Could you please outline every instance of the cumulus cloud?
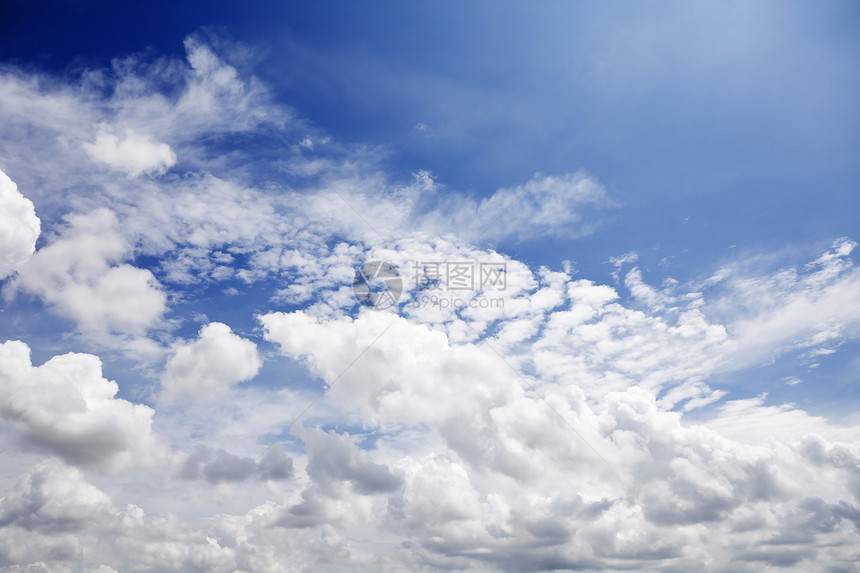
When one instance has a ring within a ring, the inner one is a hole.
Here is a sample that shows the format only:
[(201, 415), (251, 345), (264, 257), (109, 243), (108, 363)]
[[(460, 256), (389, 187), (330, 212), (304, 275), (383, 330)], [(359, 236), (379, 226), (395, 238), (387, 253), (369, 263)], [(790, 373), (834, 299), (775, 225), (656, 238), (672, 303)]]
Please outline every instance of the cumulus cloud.
[(132, 132), (128, 132), (122, 137), (101, 130), (93, 143), (84, 143), (83, 148), (94, 161), (105, 164), (109, 167), (126, 173), (131, 176), (137, 176), (144, 173), (153, 174), (161, 174), (176, 163), (176, 155), (170, 147), (164, 143), (154, 142), (148, 138)]
[(168, 401), (187, 400), (210, 400), (235, 384), (253, 378), (261, 368), (262, 363), (255, 344), (233, 333), (229, 327), (223, 323), (213, 322), (202, 327), (195, 341), (177, 344), (168, 362), (162, 377), (162, 398)]
[(40, 233), (41, 224), (37, 216), (32, 202), (26, 198), (18, 191), (17, 185), (0, 169), (0, 281), (18, 270), (31, 256), (35, 250), (35, 245)]
[[(266, 339), (277, 343), (286, 355), (306, 360), (312, 371), (332, 386), (328, 398), (340, 408), (361, 411), (365, 415), (397, 422), (431, 421), (438, 423), (452, 416), (471, 416), (481, 406), (503, 402), (510, 394), (518, 392), (515, 377), (491, 350), (451, 345), (444, 333), (383, 313), (366, 313), (357, 318), (319, 319), (298, 311), (294, 313), (272, 313), (261, 317)], [(359, 354), (362, 360), (347, 368)], [(376, 344), (370, 344), (385, 332)], [(451, 410), (451, 404), (460, 405)]]
[(297, 570), (337, 572), (341, 564), (351, 562), (359, 570), (371, 570), (378, 561), (372, 557), (351, 554), (347, 540), (331, 527), (294, 531), (286, 536), (282, 528), (274, 527), (282, 508), (274, 502), (263, 503), (240, 515), (220, 515), (213, 518), (190, 520), (174, 515), (148, 515), (138, 504), (118, 504), (102, 489), (89, 482), (82, 472), (53, 460), (40, 463), (19, 477), (0, 502), (0, 567), (7, 571), (34, 571), (104, 573), (133, 570), (146, 571), (209, 571), (215, 573), (246, 571), (269, 573), (284, 571), (285, 563)]
[(268, 447), (262, 458), (257, 463), (257, 473), (262, 479), (269, 480), (283, 480), (291, 478), (294, 474), (293, 461), (280, 447)]
[[(112, 61), (110, 69), (90, 69), (72, 82), (59, 81), (50, 75), (21, 71), (11, 66), (0, 70), (0, 109), (6, 119), (0, 148), (10, 164), (27, 172), (27, 187), (39, 180), (39, 198), (51, 205), (68, 203), (69, 197), (77, 197), (82, 186), (110, 184), (116, 170), (130, 174), (157, 173), (175, 164), (177, 154), (188, 166), (200, 166), (203, 154), (210, 170), (215, 166), (206, 152), (205, 136), (213, 132), (232, 133), (257, 129), (260, 120), (251, 112), (258, 111), (273, 123), (282, 125), (289, 113), (267, 105), (267, 93), (254, 78), (242, 79), (236, 70), (199, 37), (191, 36), (185, 40), (186, 57), (153, 60), (145, 56), (131, 55)], [(26, 166), (36, 156), (51, 158), (52, 169), (35, 173)], [(127, 180), (122, 183), (132, 186), (144, 182)]]
[(73, 464), (94, 465), (114, 470), (132, 464), (154, 464), (163, 453), (152, 429), (153, 409), (117, 398), (118, 385), (102, 376), (101, 362), (96, 356), (85, 354), (68, 354), (56, 356), (39, 366), (32, 366), (29, 346), (19, 341), (0, 343), (0, 415), (4, 421), (12, 425), (22, 440), (52, 453)]
[(151, 271), (123, 263), (132, 253), (132, 247), (120, 231), (117, 218), (110, 210), (100, 209), (87, 213), (66, 216), (67, 224), (56, 239), (37, 251), (5, 291), (8, 300), (19, 290), (40, 296), (62, 316), (74, 321), (79, 329), (86, 332), (138, 335), (157, 325), (166, 309), (166, 295)]
[[(570, 306), (554, 304), (536, 341), (526, 347), (536, 349), (537, 380), (529, 376), (547, 403), (526, 392), (510, 369), (477, 341), (453, 341), (448, 334), (384, 313), (364, 313), (355, 319), (314, 317), (301, 312), (262, 315), (266, 338), (278, 343), (285, 354), (305, 361), (311, 371), (330, 384), (325, 401), (347, 411), (356, 411), (392, 444), (385, 450), (404, 481), (389, 497), (388, 514), (398, 531), (414, 531), (413, 559), (432, 567), (509, 569), (552, 568), (618, 569), (622, 564), (701, 563), (706, 556), (721, 566), (745, 571), (762, 562), (803, 567), (817, 560), (841, 561), (852, 554), (843, 543), (853, 534), (858, 491), (853, 461), (831, 466), (822, 488), (822, 473), (807, 461), (839, 458), (818, 452), (839, 451), (851, 461), (858, 453), (847, 445), (857, 434), (801, 412), (755, 404), (727, 404), (723, 415), (703, 426), (685, 422), (681, 413), (666, 410), (681, 402), (699, 400), (698, 407), (721, 397), (701, 382), (733, 347), (724, 326), (710, 324), (694, 306), (672, 320), (623, 307), (613, 288), (570, 279), (543, 288), (560, 290)], [(291, 528), (343, 523), (345, 516), (317, 485), (304, 491), (301, 503), (287, 510), (280, 523)], [(801, 545), (788, 549), (772, 540), (794, 528), (804, 532)], [(754, 444), (743, 436), (760, 422), (771, 426)], [(416, 438), (431, 451), (423, 456), (403, 455)], [(324, 485), (338, 472), (320, 473), (312, 461), (307, 472)], [(842, 442), (808, 445), (816, 432)], [(610, 463), (606, 466), (587, 449), (582, 437)], [(676, 389), (657, 400), (658, 389), (668, 384)], [(508, 359), (518, 363), (517, 345), (510, 345)], [(833, 525), (825, 531), (810, 524), (821, 519)], [(728, 551), (713, 554), (716, 536)], [(789, 515), (794, 526), (779, 525)], [(779, 430), (793, 424), (791, 435)], [(731, 429), (732, 420), (746, 420)]]
[(256, 465), (252, 459), (236, 456), (220, 450), (211, 461), (207, 463), (203, 469), (203, 473), (207, 481), (211, 483), (215, 483), (237, 481), (241, 481), (251, 476), (256, 468)]
[(114, 511), (109, 497), (105, 493), (86, 481), (81, 470), (50, 460), (39, 464), (13, 487), (0, 501), (0, 527), (12, 525), (29, 530), (38, 530), (58, 533), (78, 530), (86, 526), (103, 522)]
[(357, 445), (356, 438), (347, 433), (327, 432), (317, 428), (305, 428), (297, 425), (294, 432), (305, 442), (308, 457), (305, 473), (310, 483), (302, 490), (299, 501), (284, 507), (275, 525), (295, 530), (328, 525), (343, 525), (360, 523), (369, 520), (376, 521), (384, 516), (386, 503), (383, 495), (398, 490), (403, 483), (402, 479), (385, 464), (377, 463), (372, 460), (370, 453)]

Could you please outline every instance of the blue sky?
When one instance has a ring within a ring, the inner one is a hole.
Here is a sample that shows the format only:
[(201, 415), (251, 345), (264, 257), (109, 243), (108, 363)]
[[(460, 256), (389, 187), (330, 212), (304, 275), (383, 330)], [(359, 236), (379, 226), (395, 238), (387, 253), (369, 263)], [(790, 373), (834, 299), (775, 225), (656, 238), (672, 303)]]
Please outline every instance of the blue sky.
[[(700, 279), (726, 261), (765, 253), (786, 252), (776, 264), (799, 264), (839, 236), (858, 237), (858, 130), (857, 7), (844, 1), (816, 7), (795, 3), (731, 4), (718, 9), (704, 4), (667, 3), (659, 6), (549, 3), (542, 7), (493, 7), (493, 3), (403, 6), (394, 2), (360, 6), (345, 2), (320, 6), (258, 2), (242, 8), (232, 3), (154, 3), (144, 8), (105, 3), (57, 2), (38, 9), (13, 4), (1, 46), (4, 59), (66, 75), (144, 50), (154, 57), (182, 54), (182, 41), (189, 31), (201, 30), (222, 43), (244, 45), (235, 63), (264, 80), (271, 92), (309, 126), (349, 146), (371, 146), (380, 156), (380, 166), (402, 181), (415, 170), (429, 170), (445, 187), (482, 198), (543, 171), (552, 175), (584, 169), (609, 188), (617, 206), (601, 215), (600, 232), (573, 240), (555, 238), (490, 243), (530, 263), (559, 269), (563, 260), (574, 261), (585, 277), (607, 282), (609, 257), (635, 250), (650, 281)], [(276, 141), (263, 141), (273, 156), (284, 151)]]
[[(860, 369), (860, 271), (854, 266), (860, 229), (860, 73), (860, 7), (850, 2), (664, 3), (469, 3), (79, 2), (6, 2), (0, 10), (0, 442), (0, 570), (68, 570), (71, 538), (87, 571), (156, 570), (262, 571), (303, 570), (712, 570), (807, 570), (813, 562), (848, 571), (857, 557)], [(501, 296), (503, 309), (418, 307), (412, 265), (455, 262), (506, 264), (506, 290), (469, 293), (478, 300)], [(353, 272), (368, 259), (399, 266), (407, 291), (393, 310), (364, 309), (352, 295)], [(32, 505), (67, 494), (74, 504)], [(113, 527), (119, 542), (92, 545)], [(168, 514), (172, 530), (151, 546)]]
[[(488, 9), (493, 3), (403, 6), (399, 3), (295, 5), (211, 3), (205, 9), (192, 3), (153, 3), (133, 9), (114, 3), (55, 3), (47, 10), (16, 8), (2, 40), (3, 57), (60, 71), (150, 49), (156, 54), (181, 54), (182, 38), (204, 25), (256, 50), (245, 64), (301, 116), (344, 142), (387, 147), (394, 171), (431, 170), (448, 186), (482, 195), (543, 170), (597, 119), (585, 138), (549, 167), (555, 173), (585, 168), (612, 187), (615, 195), (646, 221), (659, 216), (660, 225), (637, 225), (631, 214), (620, 222), (632, 241), (617, 247), (640, 249), (644, 242), (669, 246), (688, 215), (693, 222), (684, 242), (714, 250), (733, 244), (773, 248), (851, 234), (855, 221), (857, 165), (852, 152), (857, 144), (856, 5), (836, 1), (823, 7), (792, 3), (731, 4), (717, 9), (702, 3), (668, 3), (658, 6), (548, 3), (543, 7)], [(429, 126), (426, 137), (414, 129), (421, 123)], [(705, 251), (709, 260), (723, 252)]]

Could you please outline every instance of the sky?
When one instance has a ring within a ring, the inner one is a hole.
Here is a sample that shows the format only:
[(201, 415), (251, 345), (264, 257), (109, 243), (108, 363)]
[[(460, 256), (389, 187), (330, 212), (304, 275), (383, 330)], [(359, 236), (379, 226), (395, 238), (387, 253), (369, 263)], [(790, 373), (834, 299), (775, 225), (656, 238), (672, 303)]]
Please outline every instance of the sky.
[(9, 0), (0, 11), (0, 572), (554, 571), (858, 571), (860, 516), (860, 217), (860, 7), (854, 2), (546, 2), (533, 5), (494, 2), (372, 3)]

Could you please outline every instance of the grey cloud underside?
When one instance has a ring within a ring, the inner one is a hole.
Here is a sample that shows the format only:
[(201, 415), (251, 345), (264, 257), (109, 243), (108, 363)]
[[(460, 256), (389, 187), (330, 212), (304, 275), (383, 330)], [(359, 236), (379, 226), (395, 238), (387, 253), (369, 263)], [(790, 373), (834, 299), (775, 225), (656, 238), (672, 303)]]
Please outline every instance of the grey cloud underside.
[(117, 384), (102, 377), (101, 363), (94, 355), (70, 354), (55, 357), (40, 366), (32, 366), (29, 346), (16, 340), (0, 344), (0, 418), (15, 427), (19, 439), (60, 457), (71, 463), (117, 469), (131, 465), (156, 463), (164, 454), (163, 447), (152, 431), (152, 417), (155, 413), (151, 408), (116, 398)]
[(181, 479), (192, 480), (203, 478), (209, 483), (216, 484), (226, 482), (240, 482), (253, 477), (262, 480), (288, 480), (294, 476), (293, 460), (281, 448), (271, 447), (266, 450), (259, 462), (249, 457), (241, 457), (219, 449), (213, 454), (208, 448), (200, 446), (186, 457), (177, 474)]
[(357, 492), (365, 495), (396, 490), (402, 483), (402, 479), (392, 473), (387, 466), (370, 461), (368, 454), (349, 441), (349, 437), (331, 432), (327, 434), (306, 430), (301, 435), (305, 441), (308, 450), (309, 458), (307, 469), (308, 475), (322, 487), (341, 481), (348, 481)]

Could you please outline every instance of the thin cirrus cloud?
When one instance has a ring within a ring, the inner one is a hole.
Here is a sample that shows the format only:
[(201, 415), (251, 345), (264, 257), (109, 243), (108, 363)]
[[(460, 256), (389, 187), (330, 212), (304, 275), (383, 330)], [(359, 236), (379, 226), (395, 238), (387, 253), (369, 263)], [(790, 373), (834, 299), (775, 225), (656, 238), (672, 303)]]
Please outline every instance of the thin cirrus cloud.
[[(840, 239), (804, 264), (749, 271), (740, 260), (701, 282), (649, 284), (649, 269), (633, 253), (613, 258), (616, 286), (576, 275), (575, 267), (533, 269), (515, 256), (487, 248), (486, 241), (580, 237), (599, 232), (603, 212), (624, 207), (599, 180), (583, 171), (514, 182), (481, 199), (446, 188), (425, 170), (404, 179), (385, 170), (384, 153), (320, 137), (274, 101), (260, 80), (246, 75), (196, 36), (185, 41), (186, 59), (131, 57), (113, 63), (114, 76), (92, 70), (77, 85), (20, 70), (0, 72), (0, 104), (20, 142), (0, 138), (5, 160), (35, 206), (0, 179), (0, 198), (14, 206), (5, 243), (4, 312), (14, 313), (21, 297), (31, 296), (68, 323), (68, 329), (105, 356), (68, 352), (38, 363), (25, 341), (0, 344), (0, 413), (8, 489), (0, 502), (0, 562), (13, 569), (120, 571), (282, 571), (287, 563), (299, 570), (698, 570), (756, 570), (764, 566), (807, 571), (821, 563), (847, 568), (856, 560), (858, 429), (788, 404), (771, 404), (763, 392), (733, 396), (713, 378), (793, 353), (828, 352), (857, 336), (856, 276), (850, 239)], [(457, 260), (505, 264), (506, 289), (482, 294), (505, 302), (490, 308), (423, 308), (411, 264)], [(356, 264), (366, 259), (389, 260), (403, 271), (406, 288), (400, 315), (357, 309), (350, 287)], [(177, 309), (190, 300), (215, 319), (192, 332)], [(272, 136), (262, 117), (278, 132), (302, 131), (294, 142), (307, 162)], [(47, 174), (27, 170), (26, 155), (56, 159)], [(146, 357), (124, 352), (116, 339), (148, 345)], [(39, 212), (46, 239), (34, 252), (39, 230)]]

